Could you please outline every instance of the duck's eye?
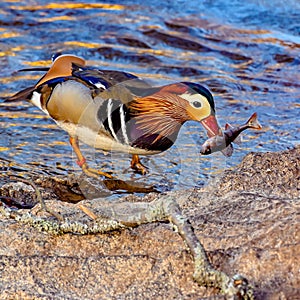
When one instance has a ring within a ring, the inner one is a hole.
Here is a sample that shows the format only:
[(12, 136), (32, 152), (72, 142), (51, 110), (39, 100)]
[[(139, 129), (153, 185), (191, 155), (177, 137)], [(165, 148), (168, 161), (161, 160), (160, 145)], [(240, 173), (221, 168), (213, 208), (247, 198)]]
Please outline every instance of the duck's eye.
[(202, 103), (199, 101), (194, 101), (192, 102), (192, 106), (194, 106), (196, 108), (201, 108), (202, 107)]

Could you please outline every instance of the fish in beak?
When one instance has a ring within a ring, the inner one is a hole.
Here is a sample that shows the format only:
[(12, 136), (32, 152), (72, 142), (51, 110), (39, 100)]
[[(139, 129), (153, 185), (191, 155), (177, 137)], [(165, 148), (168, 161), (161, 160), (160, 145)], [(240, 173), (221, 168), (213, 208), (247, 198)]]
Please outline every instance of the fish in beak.
[(222, 136), (218, 135), (213, 136), (206, 140), (202, 146), (200, 152), (201, 154), (206, 155), (210, 154), (217, 151), (221, 151), (224, 155), (228, 157), (232, 155), (233, 151), (233, 147), (231, 143), (237, 141), (238, 136), (239, 138), (240, 133), (249, 128), (259, 130), (263, 128), (257, 119), (257, 113), (253, 113), (246, 123), (235, 127), (233, 127), (226, 123), (225, 129)]
[(215, 116), (216, 115), (211, 115), (201, 121), (202, 126), (206, 129), (208, 137), (210, 138), (211, 137), (218, 135), (222, 136), (222, 130), (218, 124), (217, 120)]

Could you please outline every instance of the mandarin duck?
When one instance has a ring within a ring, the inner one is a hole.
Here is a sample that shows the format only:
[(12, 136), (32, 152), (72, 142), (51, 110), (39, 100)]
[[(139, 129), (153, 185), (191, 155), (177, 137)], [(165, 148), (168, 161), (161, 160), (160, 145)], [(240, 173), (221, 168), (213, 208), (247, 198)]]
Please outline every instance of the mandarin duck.
[(157, 154), (170, 148), (175, 141), (182, 125), (187, 121), (191, 120), (200, 122), (207, 131), (209, 137), (222, 134), (215, 116), (215, 107), (213, 97), (209, 90), (199, 84), (188, 82), (180, 82), (157, 87), (153, 87), (136, 76), (129, 73), (119, 71), (103, 70), (87, 66), (84, 59), (75, 55), (59, 54), (54, 57), (52, 64), (49, 68), (38, 68), (24, 69), (19, 71), (47, 71), (36, 84), (25, 89), (8, 98), (8, 100), (26, 100), (37, 106), (69, 134), (70, 143), (78, 159), (77, 163), (88, 176), (103, 175), (108, 178), (112, 178), (111, 174), (90, 169), (79, 147), (79, 141), (100, 150), (125, 152), (132, 155), (131, 168), (144, 175), (148, 169), (140, 162), (139, 155), (150, 155)]

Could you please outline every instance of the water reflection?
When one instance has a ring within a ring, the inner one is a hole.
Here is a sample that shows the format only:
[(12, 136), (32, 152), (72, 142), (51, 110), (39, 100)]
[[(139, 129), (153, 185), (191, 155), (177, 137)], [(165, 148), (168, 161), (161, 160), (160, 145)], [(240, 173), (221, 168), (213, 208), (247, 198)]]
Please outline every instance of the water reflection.
[[(0, 96), (4, 97), (34, 83), (40, 78), (40, 74), (13, 73), (14, 71), (29, 66), (49, 66), (51, 54), (58, 52), (73, 53), (87, 58), (88, 63), (106, 69), (122, 70), (136, 74), (158, 85), (176, 81), (194, 81), (208, 86), (214, 94), (218, 116), (222, 123), (240, 124), (256, 111), (265, 130), (259, 132), (246, 132), (243, 145), (237, 147), (233, 157), (225, 160), (220, 154), (200, 158), (199, 149), (205, 135), (199, 124), (191, 123), (185, 125), (174, 147), (165, 153), (144, 160), (153, 173), (142, 180), (128, 170), (128, 157), (107, 156), (85, 147), (88, 156), (91, 150), (91, 159), (94, 165), (115, 170), (121, 177), (146, 181), (150, 184), (160, 184), (162, 190), (200, 185), (214, 172), (238, 163), (248, 151), (274, 151), (290, 148), (299, 143), (299, 115), (300, 91), (299, 52), (300, 44), (299, 33), (300, 5), (296, 0), (282, 1), (277, 0), (271, 5), (265, 1), (202, 1), (184, 1), (168, 2), (154, 1), (142, 4), (138, 1), (111, 1), (107, 3), (44, 1), (2, 1), (0, 5)], [(25, 103), (8, 104), (0, 102), (0, 157), (13, 165), (36, 166), (37, 172), (56, 172), (63, 174), (80, 171), (73, 161), (73, 154), (67, 142), (67, 135), (59, 129), (45, 116), (35, 108)]]

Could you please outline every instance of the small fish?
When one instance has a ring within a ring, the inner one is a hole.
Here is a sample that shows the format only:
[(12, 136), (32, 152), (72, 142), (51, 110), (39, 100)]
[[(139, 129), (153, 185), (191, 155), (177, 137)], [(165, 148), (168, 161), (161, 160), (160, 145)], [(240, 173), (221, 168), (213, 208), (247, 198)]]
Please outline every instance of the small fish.
[(205, 141), (201, 148), (200, 153), (204, 155), (210, 154), (214, 152), (220, 151), (226, 156), (231, 156), (233, 152), (233, 147), (231, 143), (234, 142), (238, 142), (239, 134), (243, 131), (249, 128), (260, 130), (262, 127), (257, 119), (257, 113), (253, 113), (246, 123), (237, 127), (233, 127), (228, 124), (225, 125), (225, 131), (223, 132), (223, 136), (217, 135), (212, 137)]

